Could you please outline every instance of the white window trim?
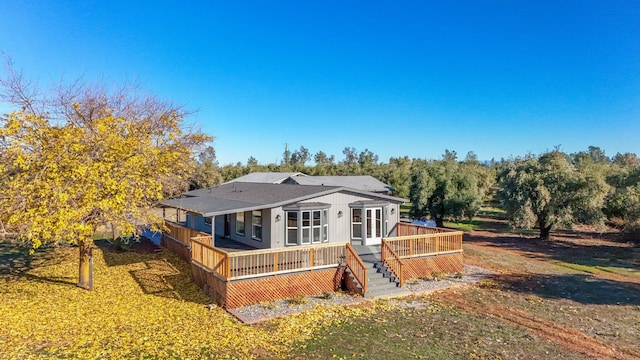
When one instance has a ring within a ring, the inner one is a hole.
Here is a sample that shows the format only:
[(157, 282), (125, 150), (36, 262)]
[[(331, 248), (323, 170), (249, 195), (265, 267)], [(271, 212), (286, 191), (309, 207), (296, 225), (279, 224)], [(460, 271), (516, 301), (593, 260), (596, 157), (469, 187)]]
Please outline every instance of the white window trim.
[[(285, 211), (285, 245), (288, 246), (294, 246), (298, 245), (299, 239), (299, 228), (298, 224), (299, 220), (299, 211)], [(294, 214), (296, 214), (296, 226), (294, 227), (290, 227), (289, 224), (289, 213)], [(289, 242), (289, 231), (295, 229), (296, 233), (296, 242), (294, 243)]]
[[(363, 219), (365, 215), (366, 214), (362, 214), (366, 211), (362, 208), (351, 208), (351, 238), (356, 240), (360, 240), (363, 239), (363, 235), (366, 235), (366, 229), (363, 229)], [(353, 230), (356, 224), (360, 225), (360, 237), (355, 237)], [(360, 213), (360, 222), (355, 222), (354, 219), (354, 211), (359, 209)], [(364, 232), (365, 234), (362, 233)]]
[[(285, 232), (285, 246), (314, 245), (324, 243), (328, 243), (330, 239), (328, 231), (329, 231), (328, 217), (328, 209), (312, 209), (306, 210), (286, 210), (285, 213)], [(288, 213), (297, 213), (297, 227), (290, 227), (288, 223)], [(297, 229), (297, 241), (295, 244), (289, 242), (289, 230), (293, 229)], [(320, 225), (313, 225), (313, 212), (320, 212)], [(314, 228), (319, 229), (320, 233), (319, 241), (313, 241), (313, 232)], [(309, 213), (309, 226), (303, 226), (303, 221), (304, 213)], [(303, 242), (303, 233), (304, 229), (307, 229), (309, 233), (309, 238), (307, 242)]]

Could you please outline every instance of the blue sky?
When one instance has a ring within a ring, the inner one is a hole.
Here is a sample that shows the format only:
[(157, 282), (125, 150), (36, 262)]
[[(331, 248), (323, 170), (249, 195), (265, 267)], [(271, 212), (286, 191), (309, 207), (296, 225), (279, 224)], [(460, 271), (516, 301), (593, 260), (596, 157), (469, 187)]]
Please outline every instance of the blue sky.
[(385, 162), (391, 157), (439, 158), (446, 148), (463, 155), (473, 150), (481, 160), (544, 152), (559, 144), (565, 152), (583, 151), (590, 145), (601, 146), (609, 156), (619, 152), (639, 152), (640, 118), (640, 2), (636, 1), (347, 1), (228, 1), (224, 2), (104, 1), (5, 1), (0, 7), (0, 50), (12, 57), (17, 67), (44, 86), (76, 77), (111, 82), (137, 81), (159, 96), (199, 111), (189, 119), (217, 139), (214, 143), (220, 164), (244, 162), (252, 155), (261, 163), (279, 162), (286, 142), (292, 150), (304, 145), (313, 153), (321, 150), (341, 160), (344, 146), (371, 150)]

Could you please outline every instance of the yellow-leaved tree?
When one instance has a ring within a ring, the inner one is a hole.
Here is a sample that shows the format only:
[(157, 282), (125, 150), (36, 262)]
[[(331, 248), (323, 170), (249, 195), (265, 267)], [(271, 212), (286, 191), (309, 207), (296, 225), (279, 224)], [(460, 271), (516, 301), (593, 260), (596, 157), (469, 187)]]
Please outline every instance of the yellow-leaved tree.
[(92, 251), (94, 234), (100, 226), (111, 225), (124, 235), (133, 233), (137, 226), (161, 226), (163, 220), (152, 213), (152, 209), (168, 192), (172, 194), (185, 187), (193, 170), (194, 156), (212, 138), (186, 127), (183, 122), (186, 114), (182, 109), (148, 95), (137, 97), (134, 88), (122, 88), (111, 92), (104, 87), (77, 82), (71, 85), (58, 87), (44, 97), (9, 66), (7, 79), (2, 80), (2, 99), (16, 109), (0, 119), (0, 218), (6, 234), (13, 234), (15, 238), (31, 245), (34, 250), (44, 244), (76, 244), (79, 249), (79, 287), (93, 290)]

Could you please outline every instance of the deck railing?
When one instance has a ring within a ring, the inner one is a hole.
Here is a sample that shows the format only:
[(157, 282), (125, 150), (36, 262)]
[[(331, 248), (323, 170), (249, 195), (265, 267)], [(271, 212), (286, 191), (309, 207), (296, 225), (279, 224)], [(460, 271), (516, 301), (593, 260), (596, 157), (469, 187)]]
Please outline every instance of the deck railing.
[(192, 261), (209, 270), (215, 275), (225, 280), (234, 280), (265, 276), (300, 271), (333, 267), (337, 267), (345, 256), (345, 244), (332, 244), (312, 246), (305, 246), (290, 248), (241, 251), (237, 252), (226, 252), (192, 238)]
[(404, 263), (388, 242), (383, 239), (381, 246), (381, 256), (386, 265), (392, 272), (398, 280), (400, 288), (404, 285), (403, 271), (403, 267)]
[(189, 228), (177, 223), (170, 221), (165, 221), (165, 226), (168, 231), (164, 231), (164, 235), (182, 244), (187, 247), (191, 247), (191, 239), (196, 238), (199, 242), (211, 244), (211, 235), (194, 229)]
[[(463, 232), (448, 229), (428, 227), (405, 224), (398, 224), (397, 232), (400, 236), (383, 239), (383, 243), (386, 243), (401, 259), (424, 256), (439, 255), (458, 252), (462, 252), (462, 238)], [(400, 235), (410, 233), (410, 235)]]
[(356, 279), (361, 285), (363, 294), (367, 292), (367, 269), (363, 262), (353, 247), (348, 243), (346, 245), (346, 256), (345, 260), (347, 268), (348, 268)]
[(404, 278), (403, 267), (405, 263), (404, 259), (408, 259), (419, 257), (443, 255), (462, 252), (462, 240), (463, 232), (442, 228), (428, 227), (402, 223), (398, 223), (396, 229), (397, 237), (382, 238), (381, 253), (382, 259), (386, 265), (394, 274), (402, 287), (404, 283)]
[(396, 232), (397, 236), (419, 235), (430, 234), (445, 233), (450, 232), (454, 232), (454, 230), (442, 228), (425, 226), (403, 223), (399, 222), (401, 223), (397, 223)]
[(192, 261), (197, 263), (212, 272), (217, 276), (225, 279), (229, 277), (230, 271), (229, 258), (228, 253), (212, 246), (206, 243), (203, 243), (194, 238), (192, 242), (191, 251), (191, 255)]

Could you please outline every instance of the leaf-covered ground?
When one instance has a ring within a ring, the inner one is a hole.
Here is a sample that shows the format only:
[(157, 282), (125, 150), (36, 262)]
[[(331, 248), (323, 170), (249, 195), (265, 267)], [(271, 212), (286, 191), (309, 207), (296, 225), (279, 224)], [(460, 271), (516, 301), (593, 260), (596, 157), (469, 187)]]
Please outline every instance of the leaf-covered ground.
[(99, 247), (94, 253), (95, 290), (91, 292), (76, 287), (77, 261), (77, 248), (48, 249), (31, 257), (14, 249), (0, 244), (0, 315), (0, 353), (3, 359), (71, 358), (87, 359), (167, 358), (171, 359), (281, 357), (288, 355), (294, 341), (307, 339), (317, 330), (353, 317), (366, 316), (378, 310), (379, 306), (369, 308), (337, 307), (330, 308), (318, 307), (314, 310), (272, 322), (268, 328), (243, 325), (219, 307), (210, 309), (206, 306), (209, 302), (197, 286), (190, 282), (188, 266), (166, 251), (155, 254), (141, 254), (133, 252), (116, 253)]
[(489, 268), (497, 272), (494, 277), (476, 285), (451, 289), (428, 295), (389, 301), (363, 302), (356, 306), (317, 307), (313, 310), (253, 325), (244, 325), (220, 308), (207, 309), (208, 300), (190, 280), (188, 265), (166, 251), (156, 253), (114, 252), (106, 248), (95, 250), (95, 292), (77, 289), (77, 248), (46, 249), (31, 257), (12, 247), (0, 246), (0, 359), (68, 358), (95, 359), (148, 358), (157, 359), (275, 358), (298, 359), (354, 358), (373, 359), (549, 359), (640, 359), (640, 314), (639, 247), (580, 234), (544, 242), (507, 233), (471, 231), (465, 238), (465, 262)]

